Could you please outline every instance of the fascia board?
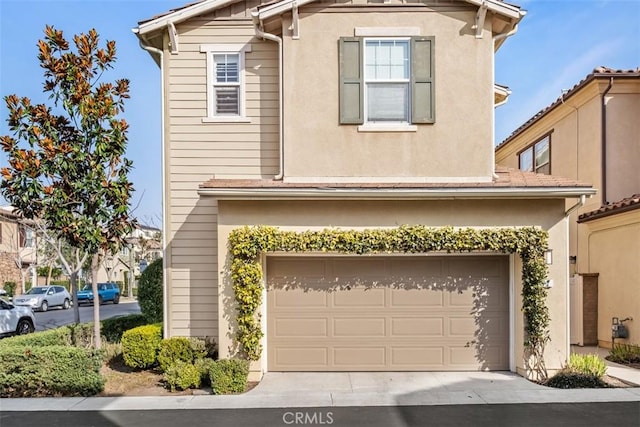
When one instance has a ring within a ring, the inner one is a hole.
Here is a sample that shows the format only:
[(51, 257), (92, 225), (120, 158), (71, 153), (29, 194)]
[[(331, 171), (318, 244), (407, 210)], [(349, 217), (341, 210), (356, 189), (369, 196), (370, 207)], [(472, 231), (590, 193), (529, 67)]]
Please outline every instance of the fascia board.
[(149, 33), (166, 27), (169, 22), (175, 24), (205, 13), (221, 8), (238, 1), (239, 0), (208, 0), (169, 14), (139, 25), (136, 32), (141, 35)]
[(296, 188), (292, 189), (268, 188), (200, 188), (197, 193), (201, 196), (214, 196), (220, 199), (316, 199), (332, 200), (348, 198), (366, 200), (432, 200), (455, 199), (516, 199), (573, 198), (583, 196), (592, 196), (596, 194), (596, 189), (584, 187), (567, 188), (557, 187), (555, 188), (545, 188), (465, 189), (416, 190), (412, 189), (372, 190), (367, 189), (311, 188), (306, 189)]
[[(483, 4), (485, 4), (489, 10), (502, 15), (513, 20), (517, 23), (522, 17), (520, 8), (493, 0), (463, 0), (465, 1), (479, 7)], [(291, 9), (295, 3), (299, 7), (315, 1), (317, 0), (284, 0), (269, 6), (268, 6), (253, 15), (262, 20), (278, 15)]]

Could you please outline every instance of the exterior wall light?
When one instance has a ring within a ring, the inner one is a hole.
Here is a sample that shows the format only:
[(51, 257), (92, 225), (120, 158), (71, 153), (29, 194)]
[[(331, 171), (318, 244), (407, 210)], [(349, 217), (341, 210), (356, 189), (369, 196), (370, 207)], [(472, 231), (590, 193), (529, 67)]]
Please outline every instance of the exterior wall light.
[(551, 265), (553, 262), (552, 250), (550, 249), (546, 251), (545, 252), (545, 261), (547, 265)]

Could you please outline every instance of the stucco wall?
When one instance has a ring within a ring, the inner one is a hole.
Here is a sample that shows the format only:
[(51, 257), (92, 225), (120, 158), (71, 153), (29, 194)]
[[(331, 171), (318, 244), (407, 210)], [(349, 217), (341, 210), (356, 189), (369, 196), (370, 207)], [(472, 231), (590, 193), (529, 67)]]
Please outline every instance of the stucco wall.
[[(457, 227), (538, 226), (550, 232), (550, 246), (553, 250), (553, 264), (549, 266), (549, 273), (554, 285), (549, 291), (548, 304), (551, 316), (551, 341), (547, 347), (545, 357), (548, 369), (552, 371), (560, 368), (566, 361), (568, 346), (568, 285), (566, 239), (567, 232), (563, 200), (479, 201), (272, 201), (223, 201), (219, 202), (218, 223), (219, 249), (218, 264), (227, 266), (219, 272), (220, 289), (218, 305), (221, 309), (218, 315), (220, 357), (226, 357), (234, 353), (233, 329), (235, 314), (232, 290), (227, 273), (229, 260), (227, 251), (228, 235), (233, 229), (246, 225), (273, 225), (289, 230), (300, 231), (338, 227), (344, 229), (357, 229), (383, 227), (396, 227), (403, 224), (419, 224), (436, 227), (449, 225)], [(513, 311), (515, 361), (518, 372), (524, 373), (523, 356), (524, 327), (521, 310), (521, 262), (514, 256), (512, 279), (514, 283), (513, 302), (515, 307)]]
[[(392, 177), (420, 180), (428, 179), (442, 181), (456, 177), (469, 181), (479, 177), (488, 180), (493, 172), (492, 156), (493, 144), (493, 44), (490, 31), (485, 30), (483, 39), (477, 39), (471, 29), (475, 16), (473, 8), (453, 4), (447, 11), (437, 12), (427, 9), (390, 13), (369, 13), (353, 9), (340, 13), (333, 9), (318, 9), (309, 14), (303, 7), (300, 13), (300, 38), (294, 41), (289, 31), (284, 31), (285, 121), (284, 158), (286, 180), (328, 180), (369, 177), (371, 181)], [(358, 130), (358, 125), (339, 125), (339, 74), (338, 41), (340, 37), (353, 37), (356, 27), (378, 28), (417, 27), (423, 36), (435, 36), (435, 124), (418, 124), (416, 132), (366, 132)], [(491, 17), (487, 15), (486, 27), (490, 28)], [(282, 28), (290, 28), (289, 21), (285, 21)]]
[(617, 317), (621, 319), (628, 317), (633, 317), (633, 321), (625, 323), (629, 330), (629, 339), (618, 341), (640, 344), (640, 208), (636, 210), (588, 222), (583, 225), (588, 226), (589, 234), (588, 240), (589, 248), (589, 269), (599, 272), (598, 281), (598, 310), (599, 314), (598, 329), (598, 341), (602, 344), (609, 346), (611, 341), (611, 317)]

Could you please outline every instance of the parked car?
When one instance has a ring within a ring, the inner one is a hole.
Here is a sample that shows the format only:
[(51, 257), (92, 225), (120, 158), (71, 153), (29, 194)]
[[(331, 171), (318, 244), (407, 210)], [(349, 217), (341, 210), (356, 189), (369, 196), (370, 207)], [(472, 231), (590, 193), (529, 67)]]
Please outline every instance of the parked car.
[[(111, 300), (115, 305), (119, 303), (121, 293), (117, 283), (108, 282), (106, 283), (98, 283), (98, 292), (99, 304), (102, 304)], [(94, 296), (91, 284), (86, 284), (77, 294), (78, 300), (78, 304), (88, 303), (93, 304)]]
[(0, 337), (15, 335), (20, 335), (34, 332), (35, 328), (35, 317), (31, 308), (22, 306), (16, 306), (2, 298), (0, 298)]
[(26, 306), (30, 307), (34, 310), (39, 310), (45, 312), (51, 307), (59, 306), (66, 310), (70, 307), (71, 301), (71, 296), (64, 286), (37, 286), (32, 288), (24, 294), (14, 297), (13, 302), (15, 306)]

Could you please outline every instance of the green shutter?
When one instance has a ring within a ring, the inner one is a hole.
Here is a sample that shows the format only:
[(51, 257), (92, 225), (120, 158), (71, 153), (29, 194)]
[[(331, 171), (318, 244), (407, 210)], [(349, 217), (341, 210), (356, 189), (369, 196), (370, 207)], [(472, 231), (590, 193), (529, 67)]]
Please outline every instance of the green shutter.
[(434, 37), (412, 37), (411, 43), (412, 65), (411, 79), (412, 93), (412, 123), (435, 123), (435, 102), (434, 79)]
[(363, 107), (363, 89), (362, 42), (362, 38), (344, 37), (339, 39), (340, 90), (340, 107), (339, 105), (340, 124), (362, 124), (364, 120)]

